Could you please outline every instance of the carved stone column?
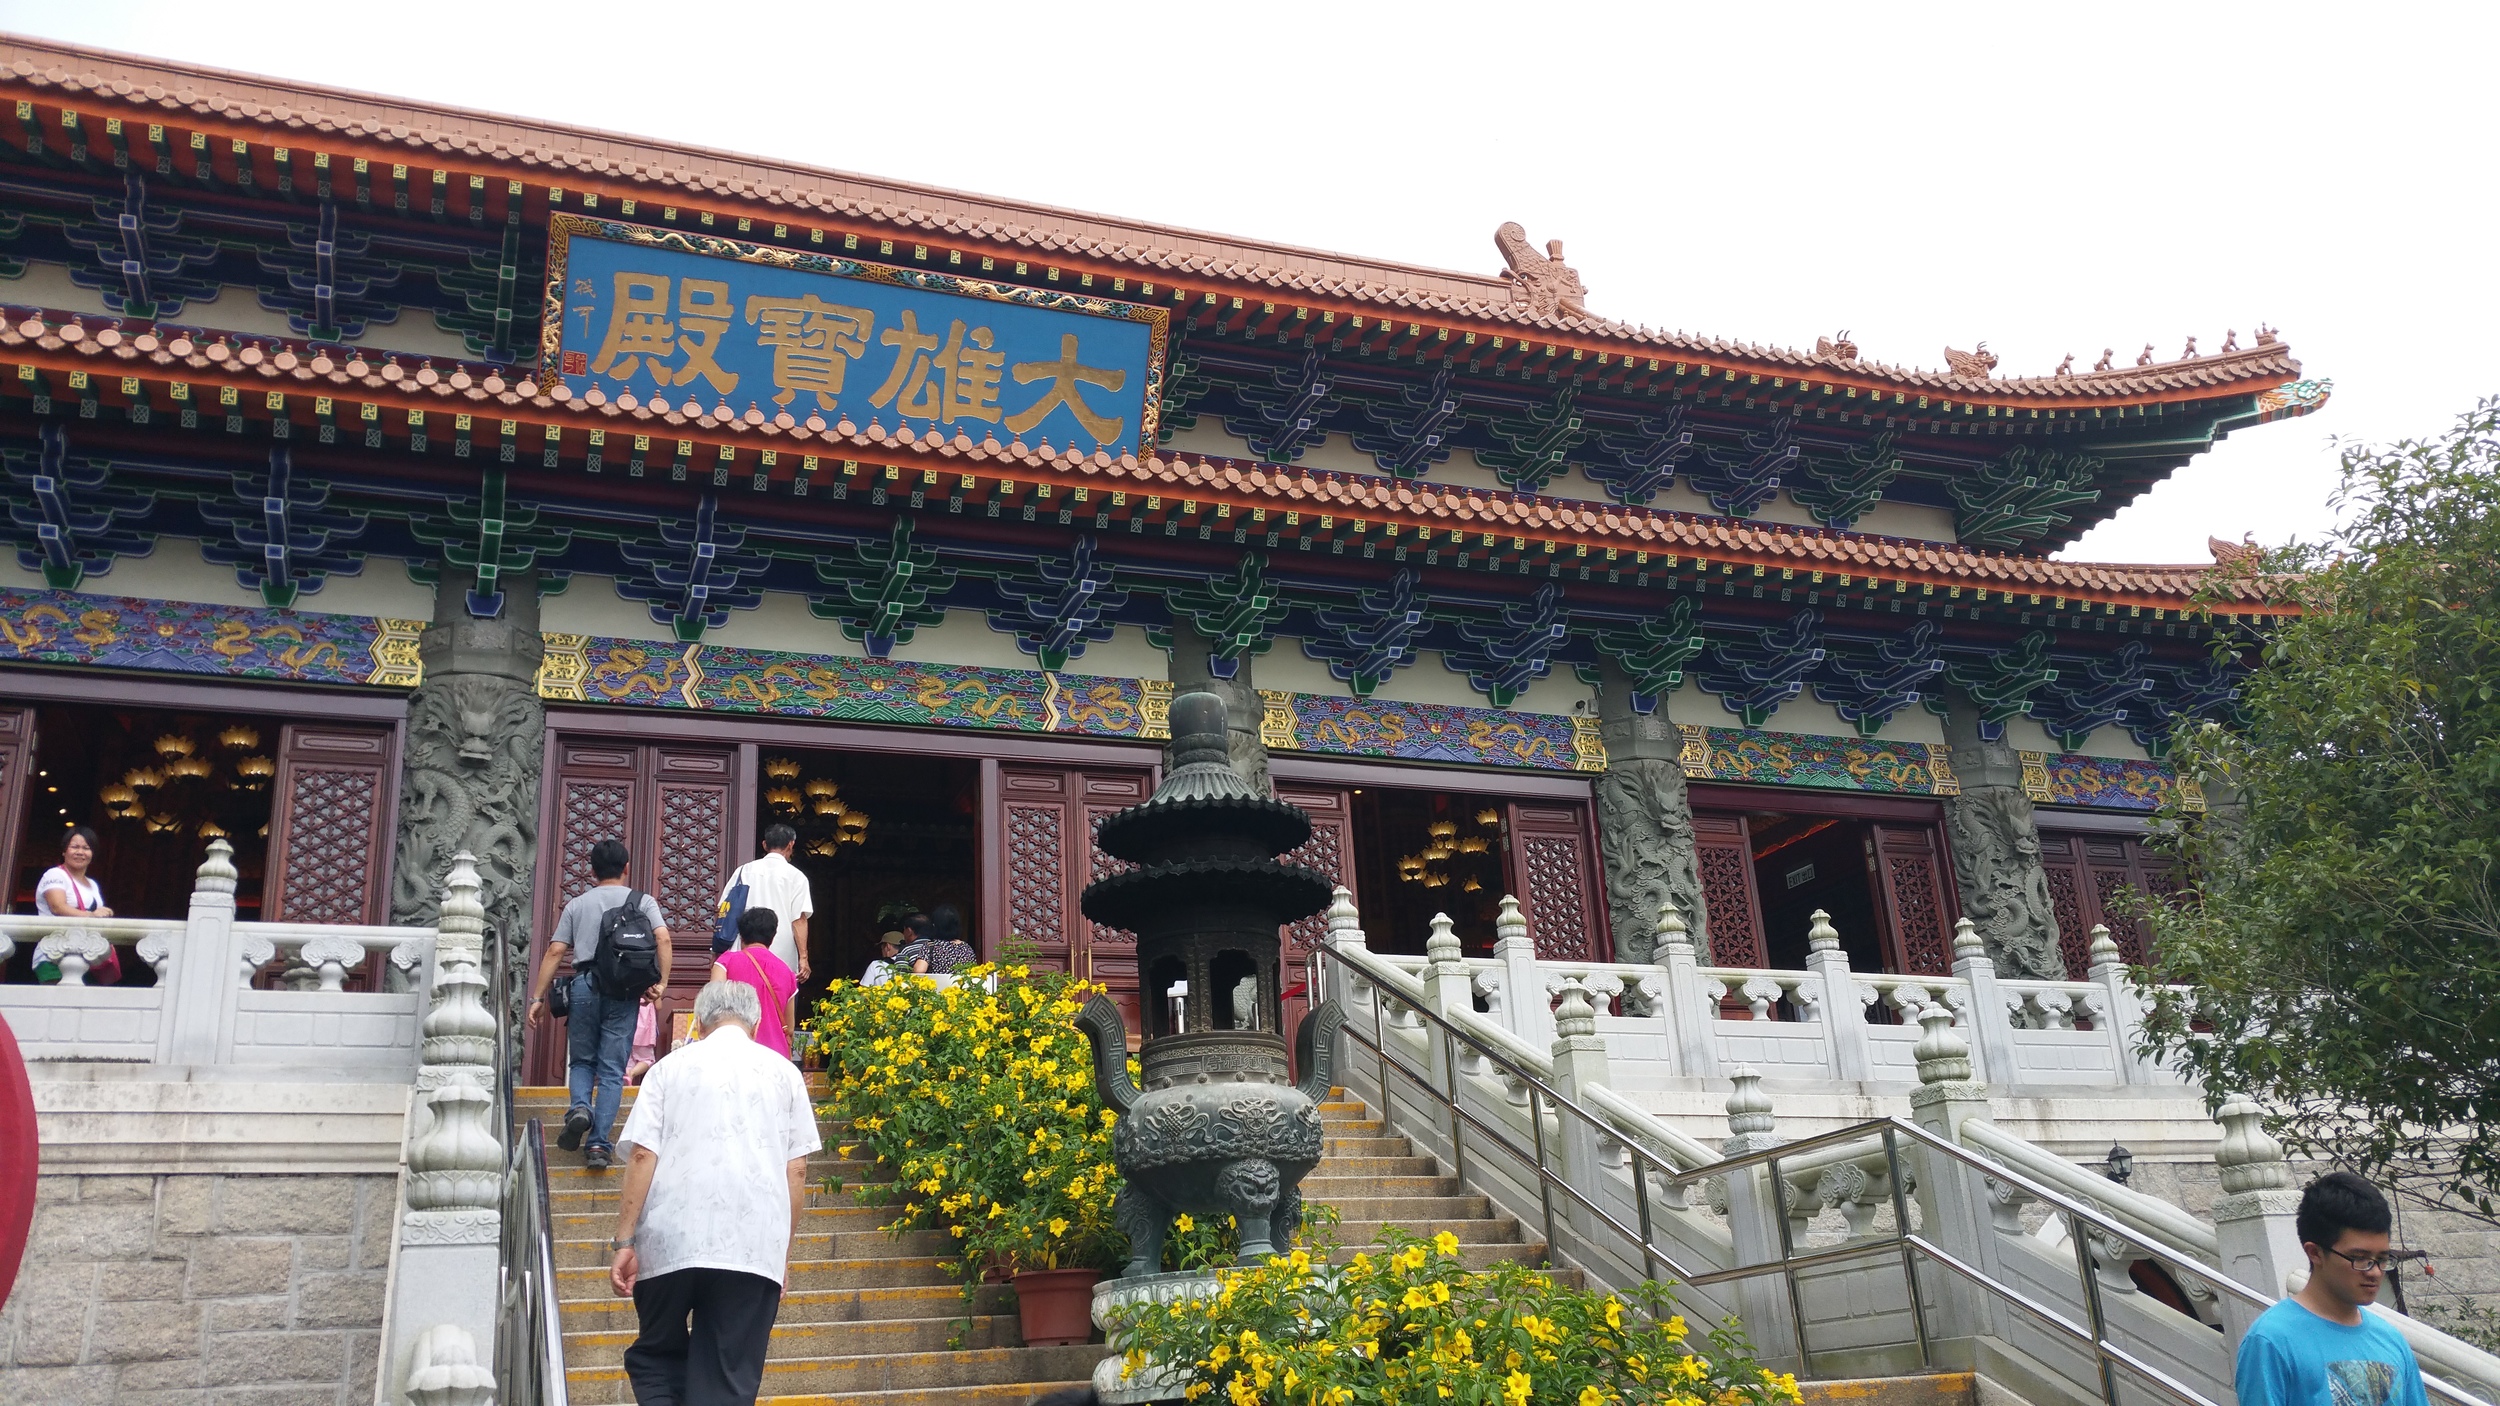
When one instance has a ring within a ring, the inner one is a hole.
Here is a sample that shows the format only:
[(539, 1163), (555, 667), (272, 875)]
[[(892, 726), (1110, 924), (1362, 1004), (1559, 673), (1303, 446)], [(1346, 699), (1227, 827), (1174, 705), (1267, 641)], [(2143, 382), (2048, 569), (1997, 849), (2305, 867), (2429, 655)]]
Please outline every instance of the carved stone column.
[(2021, 760), (2009, 742), (1981, 740), (1976, 710), (1966, 699), (1956, 697), (1946, 723), (1952, 766), (1962, 786), (1961, 794), (1945, 800), (1948, 834), (1964, 911), (1979, 933), (2000, 975), (2023, 979), (2062, 979), (2066, 977), (2055, 913), (2040, 849), (2032, 801), (2021, 787)]
[(1253, 657), (1238, 659), (1232, 678), (1217, 678), (1212, 670), (1212, 643), (1184, 620), (1173, 626), (1170, 677), (1175, 697), (1196, 691), (1211, 692), (1225, 701), (1230, 762), (1234, 770), (1261, 795), (1273, 795), (1266, 748), (1260, 738), (1265, 705), (1253, 681)]
[(504, 579), (504, 614), (493, 620), (474, 619), (466, 609), (469, 575), (446, 568), (437, 589), (435, 621), (420, 641), (425, 680), (411, 700), (397, 838), (392, 922), (434, 927), (453, 856), (464, 850), (474, 855), (486, 920), (500, 947), (482, 959), (507, 963), (510, 1009), (497, 1017), (518, 1023), (525, 998), (545, 721), (535, 684), (542, 654), (535, 576)]
[(1645, 715), (1632, 712), (1630, 682), (1610, 663), (1605, 665), (1599, 697), (1600, 730), (1609, 761), (1595, 788), (1598, 826), (1610, 916), (1620, 962), (1643, 963), (1654, 960), (1653, 939), (1661, 908), (1670, 901), (1692, 917), (1698, 950), (1708, 953), (1708, 916), (1698, 870), (1686, 776), (1678, 757), (1682, 740), (1662, 709)]

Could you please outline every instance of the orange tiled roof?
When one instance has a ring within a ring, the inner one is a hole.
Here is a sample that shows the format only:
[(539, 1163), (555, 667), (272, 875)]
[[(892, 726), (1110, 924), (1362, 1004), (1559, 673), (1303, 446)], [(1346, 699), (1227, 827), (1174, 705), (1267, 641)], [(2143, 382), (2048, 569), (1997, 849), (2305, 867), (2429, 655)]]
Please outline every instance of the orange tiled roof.
[[(1046, 488), (1144, 496), (1148, 513), (1198, 520), (1224, 509), (1315, 521), (1318, 535), (1380, 531), (1385, 541), (1457, 532), (1523, 542), (1530, 555), (1604, 566), (1609, 551), (1671, 572), (1686, 560), (1718, 568), (1842, 577), (1989, 599), (2103, 613), (2183, 610), (2215, 566), (2075, 563), (1919, 541), (1191, 455), (1044, 454), (1026, 445), (820, 420), (710, 413), (583, 399), (494, 375), (355, 360), (342, 365), (308, 349), (265, 350), (252, 339), (198, 344), (31, 319), (0, 327), (0, 351), (57, 396), (123, 402), (180, 386), (193, 403), (221, 403), (221, 413), (268, 419), (332, 399), (391, 413), (393, 433), (404, 433), (410, 414), (466, 415), (508, 438), (564, 445), (578, 457), (592, 433), (690, 440), (756, 457), (777, 450), (772, 476), (784, 480), (821, 455), (850, 475), (959, 476), (979, 500)], [(2230, 588), (2251, 612), (2288, 610), (2255, 580), (2242, 578)]]
[(711, 211), (783, 222), (817, 220), (880, 237), (950, 241), (1010, 258), (1057, 259), (1094, 273), (1226, 287), (1246, 297), (1303, 299), (1396, 316), (1533, 329), (1540, 335), (1642, 357), (1732, 363), (1769, 375), (1802, 375), (1852, 386), (2046, 408), (2205, 400), (2271, 388), (2297, 376), (2301, 367), (2280, 342), (2155, 365), (2057, 377), (1982, 378), (1642, 327), (1593, 317), (1531, 315), (1509, 281), (1005, 200), (641, 138), (157, 60), (25, 37), (0, 36), (0, 91), (101, 116), (128, 114), (156, 123), (186, 117), (198, 131), (276, 146), (321, 144), (397, 162), (429, 162), (580, 194), (674, 198)]

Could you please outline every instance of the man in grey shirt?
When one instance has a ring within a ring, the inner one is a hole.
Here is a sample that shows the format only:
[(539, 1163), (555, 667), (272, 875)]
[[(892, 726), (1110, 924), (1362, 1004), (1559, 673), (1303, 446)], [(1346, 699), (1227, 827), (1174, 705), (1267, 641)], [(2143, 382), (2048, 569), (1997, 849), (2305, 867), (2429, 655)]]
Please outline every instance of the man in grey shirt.
[(568, 1152), (587, 1143), (585, 1166), (601, 1171), (613, 1164), (611, 1130), (616, 1120), (640, 1005), (656, 1002), (664, 990), (671, 959), (671, 938), (654, 897), (641, 896), (642, 911), (653, 930), (662, 982), (637, 995), (612, 996), (601, 992), (591, 975), (604, 919), (623, 905), (633, 891), (628, 884), (629, 851), (621, 841), (610, 838), (594, 843), (588, 858), (596, 885), (568, 901), (548, 942), (532, 982), (527, 1018), (534, 1027), (546, 1018), (545, 994), (556, 968), (570, 955), (574, 963), (568, 1033), (570, 1105), (558, 1146)]

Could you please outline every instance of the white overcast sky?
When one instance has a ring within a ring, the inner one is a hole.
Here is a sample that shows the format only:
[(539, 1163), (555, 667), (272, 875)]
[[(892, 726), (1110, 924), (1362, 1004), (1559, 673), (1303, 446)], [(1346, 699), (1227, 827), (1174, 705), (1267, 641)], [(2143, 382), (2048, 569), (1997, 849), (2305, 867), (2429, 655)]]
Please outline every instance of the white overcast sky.
[(2154, 345), (2161, 360), (2271, 321), (2335, 398), (2320, 414), (2240, 433), (2065, 552), (2090, 560), (2202, 561), (2207, 536), (2316, 537), (2330, 525), (2336, 437), (2373, 441), (2436, 433), (2500, 383), (2500, 242), (2494, 224), (2500, 5), (1841, 5), (1301, 4), (634, 4), (167, 4), (0, 0), (0, 28), (192, 62), (528, 116), (1386, 259), (1491, 273), (1497, 224), (1519, 219), (1537, 242), (1562, 237), (1598, 313), (1792, 347), (1846, 327), (1868, 357), (1941, 368), (1941, 347), (1987, 340), (2008, 376)]

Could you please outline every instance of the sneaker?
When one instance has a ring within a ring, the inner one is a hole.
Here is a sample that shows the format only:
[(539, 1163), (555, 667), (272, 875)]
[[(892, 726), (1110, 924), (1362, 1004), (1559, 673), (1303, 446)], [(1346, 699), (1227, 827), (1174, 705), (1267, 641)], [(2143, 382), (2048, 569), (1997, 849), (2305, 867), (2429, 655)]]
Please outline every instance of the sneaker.
[(592, 1144), (585, 1153), (584, 1162), (586, 1169), (593, 1171), (608, 1170), (612, 1164), (612, 1151), (607, 1145)]
[(586, 1109), (574, 1108), (567, 1113), (563, 1129), (557, 1140), (557, 1145), (561, 1150), (570, 1151), (578, 1149), (592, 1124), (591, 1116)]

